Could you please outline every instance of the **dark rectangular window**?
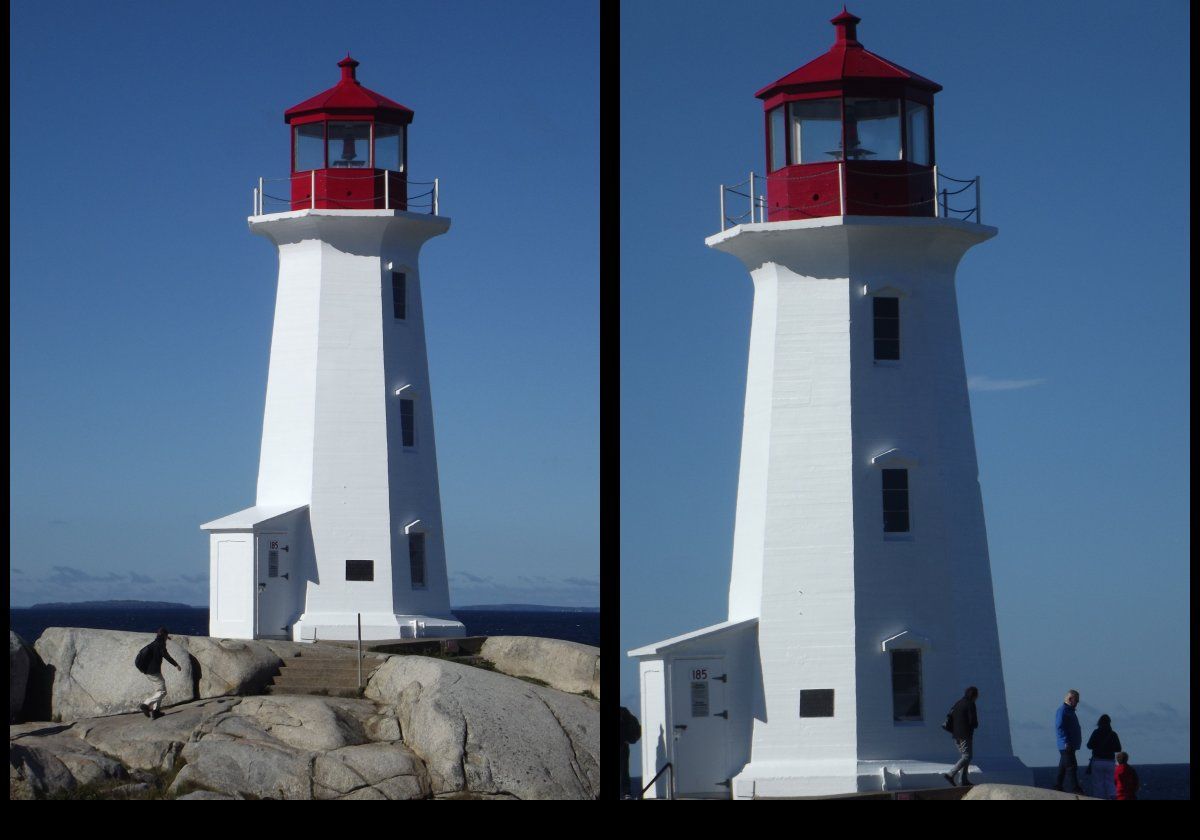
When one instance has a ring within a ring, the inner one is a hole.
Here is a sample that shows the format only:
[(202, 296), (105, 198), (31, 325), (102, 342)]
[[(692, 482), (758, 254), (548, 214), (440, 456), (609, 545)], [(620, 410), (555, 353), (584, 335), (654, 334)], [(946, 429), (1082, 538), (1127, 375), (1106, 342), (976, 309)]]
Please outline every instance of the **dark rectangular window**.
[(894, 721), (923, 721), (921, 702), (921, 656), (919, 650), (895, 650), (891, 654)]
[(706, 717), (710, 715), (709, 702), (709, 685), (707, 681), (694, 681), (690, 683), (691, 693), (691, 697), (692, 717)]
[(415, 430), (414, 401), (407, 399), (400, 399), (400, 410), (402, 441), (403, 447), (413, 447), (415, 442)]
[(279, 575), (279, 549), (270, 549), (268, 552), (268, 558), (269, 562), (268, 567), (268, 577), (275, 578)]
[(874, 297), (873, 302), (874, 328), (874, 359), (879, 360), (896, 360), (900, 359), (899, 299), (894, 297)]
[(373, 581), (373, 568), (374, 562), (366, 560), (346, 560), (346, 581)]
[(406, 274), (399, 272), (392, 272), (392, 279), (393, 305), (394, 318), (402, 320), (406, 318)]
[(909, 531), (909, 498), (907, 469), (882, 469), (882, 478), (884, 532), (902, 533)]
[(815, 690), (800, 690), (800, 717), (834, 717), (834, 689), (817, 689)]
[(413, 532), (408, 534), (408, 542), (412, 587), (425, 587), (425, 534), (420, 532)]

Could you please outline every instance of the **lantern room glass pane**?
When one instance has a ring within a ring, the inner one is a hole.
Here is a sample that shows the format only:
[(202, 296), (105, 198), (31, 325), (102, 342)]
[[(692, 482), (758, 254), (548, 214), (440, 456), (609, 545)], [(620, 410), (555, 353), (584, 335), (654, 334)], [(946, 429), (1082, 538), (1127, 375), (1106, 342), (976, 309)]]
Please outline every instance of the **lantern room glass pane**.
[(296, 172), (325, 168), (324, 155), (324, 122), (317, 122), (295, 126), (294, 131), (294, 155)]
[(773, 171), (786, 166), (785, 148), (786, 138), (785, 113), (784, 106), (780, 106), (771, 110), (769, 114), (769, 130), (770, 134), (769, 143), (770, 154), (769, 171)]
[(931, 159), (930, 152), (929, 107), (923, 104), (910, 101), (906, 102), (908, 153), (905, 158), (912, 163), (923, 165), (930, 165)]
[(853, 160), (857, 159), (880, 160), (903, 160), (901, 145), (900, 100), (896, 99), (847, 98), (846, 102), (845, 137), (847, 158)]
[(794, 101), (789, 104), (792, 133), (792, 162), (797, 163), (814, 163), (840, 159), (841, 123), (840, 100), (836, 99)]
[(375, 123), (375, 147), (374, 168), (399, 172), (403, 170), (404, 155), (403, 151), (404, 131), (402, 126)]
[(329, 166), (335, 168), (366, 168), (369, 164), (370, 122), (330, 122), (328, 136), (328, 154)]

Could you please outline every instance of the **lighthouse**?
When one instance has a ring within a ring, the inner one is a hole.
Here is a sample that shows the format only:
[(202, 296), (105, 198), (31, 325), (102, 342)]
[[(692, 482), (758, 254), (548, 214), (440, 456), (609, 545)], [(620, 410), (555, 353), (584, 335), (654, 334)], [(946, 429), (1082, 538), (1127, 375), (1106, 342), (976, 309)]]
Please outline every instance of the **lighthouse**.
[(438, 214), (438, 183), (415, 183), (408, 175), (408, 133), (414, 111), (365, 87), (357, 78), (358, 62), (346, 55), (336, 85), (287, 110), (290, 174), (282, 179), (258, 181), (248, 228), (276, 246), (279, 268), (255, 505), (201, 526), (210, 536), (210, 635), (223, 637), (292, 639), (298, 641), (404, 638), (463, 635), (464, 628), (450, 612), (418, 256), (423, 244), (448, 230), (451, 220)]
[(972, 782), (1032, 783), (1031, 773), (1012, 753), (986, 535), (957, 308), (955, 271), (968, 250), (998, 234), (979, 220), (979, 179), (951, 179), (937, 171), (933, 98), (942, 86), (867, 50), (857, 38), (859, 19), (845, 10), (832, 19), (836, 38), (829, 51), (761, 90), (766, 172), (721, 193), (721, 229), (705, 244), (740, 260), (752, 278), (754, 291), (727, 621), (630, 651), (640, 664), (644, 780), (657, 779), (646, 795), (735, 798), (803, 797), (941, 786), (959, 752), (940, 724), (968, 685), (979, 688), (979, 721), (969, 773)]

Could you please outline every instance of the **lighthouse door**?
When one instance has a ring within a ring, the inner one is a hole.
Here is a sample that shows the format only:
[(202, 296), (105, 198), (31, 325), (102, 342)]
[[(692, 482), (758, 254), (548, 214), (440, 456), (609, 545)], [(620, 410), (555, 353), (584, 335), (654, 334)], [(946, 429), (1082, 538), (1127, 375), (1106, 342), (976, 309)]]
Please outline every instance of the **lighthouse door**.
[(686, 796), (729, 797), (727, 758), (728, 710), (725, 700), (727, 681), (723, 658), (684, 658), (674, 660), (672, 674), (672, 723), (673, 755), (677, 793)]
[(286, 623), (291, 619), (293, 592), (290, 557), (291, 549), (287, 533), (261, 533), (256, 535), (257, 562), (258, 638), (290, 638), (290, 626)]

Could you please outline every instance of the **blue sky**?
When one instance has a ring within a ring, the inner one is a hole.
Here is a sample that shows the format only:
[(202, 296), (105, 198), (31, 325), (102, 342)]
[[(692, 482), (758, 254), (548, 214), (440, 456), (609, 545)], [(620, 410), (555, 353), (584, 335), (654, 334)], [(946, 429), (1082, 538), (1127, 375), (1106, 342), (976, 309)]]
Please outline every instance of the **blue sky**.
[[(1001, 233), (966, 256), (958, 272), (959, 300), (1014, 747), (1030, 766), (1054, 765), (1053, 713), (1068, 687), (1082, 691), (1081, 720), (1088, 732), (1100, 713), (1108, 713), (1135, 763), (1189, 761), (1189, 189), (1188, 7), (1182, 0), (1147, 3), (889, 3), (867, 0), (851, 4), (865, 47), (944, 85), (935, 105), (939, 165), (947, 176), (982, 178), (983, 220)], [(725, 620), (753, 287), (740, 262), (703, 245), (718, 223), (717, 186), (763, 170), (762, 110), (754, 92), (829, 49), (841, 3), (741, 3), (625, 2), (621, 22), (621, 649), (625, 650)], [(636, 667), (625, 658), (621, 665), (621, 703), (637, 709)]]
[(290, 162), (283, 110), (335, 84), (347, 49), (360, 61), (359, 81), (415, 110), (408, 163), (414, 180), (442, 179), (442, 211), (454, 225), (422, 251), (422, 277), (452, 604), (513, 602), (598, 606), (598, 362), (599, 28), (595, 2), (367, 2), (344, 7), (314, 2), (228, 4), (37, 2), (18, 0), (11, 8), (11, 387), (11, 603), (129, 597), (207, 603), (207, 544), (198, 524), (249, 506), (254, 501), (277, 266), (275, 248), (247, 230), (252, 188), (260, 176), (283, 177)]

